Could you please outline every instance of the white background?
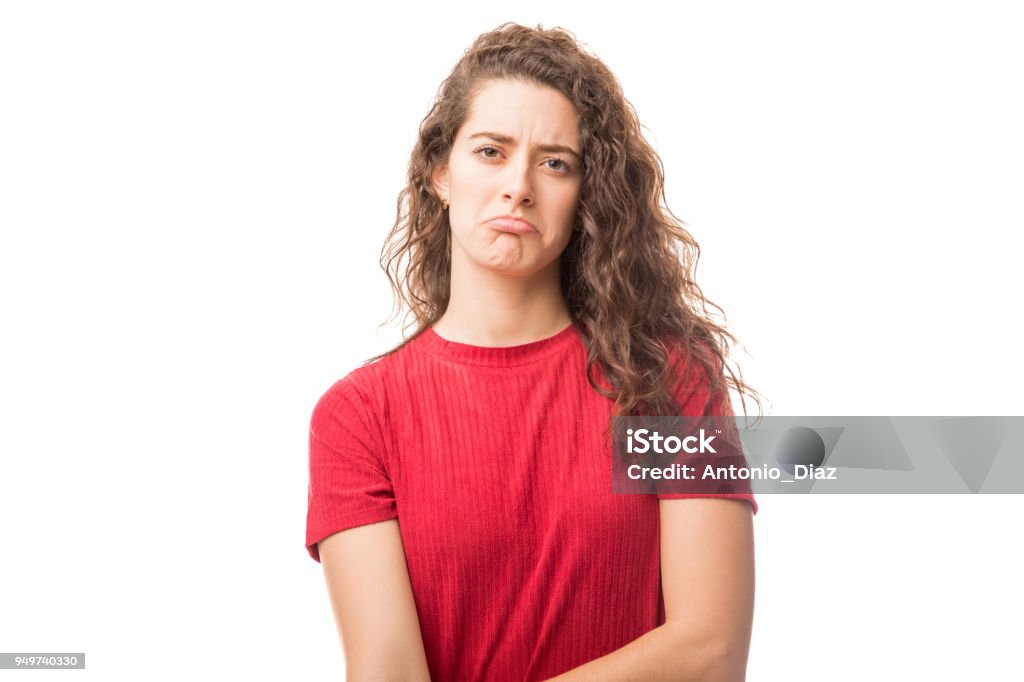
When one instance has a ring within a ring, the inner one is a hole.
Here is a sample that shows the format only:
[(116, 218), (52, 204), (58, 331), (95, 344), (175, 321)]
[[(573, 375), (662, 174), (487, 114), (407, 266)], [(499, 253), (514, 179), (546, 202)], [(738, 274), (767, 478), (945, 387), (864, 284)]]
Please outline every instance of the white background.
[[(476, 36), (506, 21), (568, 27), (618, 74), (666, 168), (668, 203), (703, 246), (698, 280), (746, 347), (736, 359), (775, 415), (1022, 415), (1019, 242), (1022, 220), (1022, 22), (1009, 3), (713, 3), (662, 5), (523, 2), (493, 10), (444, 4), (207, 2), (3, 3), (0, 16), (0, 652), (86, 651), (85, 673), (0, 671), (0, 677), (114, 680), (199, 678), (340, 679), (343, 662), (322, 575), (305, 551), (307, 425), (314, 402), (332, 382), (399, 339), (397, 323), (377, 330), (391, 310), (390, 288), (377, 263), (419, 123), (443, 77)], [(1024, 595), (1020, 496), (764, 496), (756, 517), (758, 589), (749, 680), (1009, 679), (1017, 674)]]

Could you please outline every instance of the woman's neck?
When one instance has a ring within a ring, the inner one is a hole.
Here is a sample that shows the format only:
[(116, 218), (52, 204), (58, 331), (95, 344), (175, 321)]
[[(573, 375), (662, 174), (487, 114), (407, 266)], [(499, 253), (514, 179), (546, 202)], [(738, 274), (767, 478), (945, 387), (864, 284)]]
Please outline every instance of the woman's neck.
[(527, 276), (518, 276), (480, 265), (456, 252), (452, 265), (449, 303), (445, 311), (432, 327), (437, 334), (446, 340), (478, 346), (501, 347), (525, 344), (552, 336), (565, 329), (572, 321), (561, 287), (559, 258), (542, 270)]

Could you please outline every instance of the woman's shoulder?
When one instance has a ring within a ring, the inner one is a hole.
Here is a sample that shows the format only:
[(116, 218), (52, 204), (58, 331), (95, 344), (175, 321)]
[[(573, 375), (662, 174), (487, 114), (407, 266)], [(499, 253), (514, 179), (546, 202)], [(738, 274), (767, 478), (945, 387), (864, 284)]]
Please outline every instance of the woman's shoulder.
[(670, 383), (670, 390), (680, 409), (680, 414), (718, 414), (723, 410), (730, 410), (728, 392), (725, 382), (723, 361), (706, 340), (694, 339), (689, 341), (676, 338), (667, 344), (669, 364), (673, 371)]
[(398, 359), (398, 352), (381, 357), (366, 361), (356, 366), (339, 378), (333, 380), (323, 395), (327, 398), (364, 396), (371, 393), (384, 381), (395, 372)]
[(369, 359), (354, 367), (346, 374), (332, 381), (318, 399), (316, 410), (355, 409), (377, 411), (383, 409), (393, 386), (409, 373), (407, 357), (410, 348), (406, 344), (386, 354)]

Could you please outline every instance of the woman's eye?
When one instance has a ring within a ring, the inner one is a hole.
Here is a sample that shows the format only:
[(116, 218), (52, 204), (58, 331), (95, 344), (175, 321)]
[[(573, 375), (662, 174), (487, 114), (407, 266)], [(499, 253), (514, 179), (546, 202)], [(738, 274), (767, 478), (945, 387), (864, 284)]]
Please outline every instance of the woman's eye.
[[(568, 173), (572, 171), (572, 166), (562, 159), (552, 158), (547, 160), (543, 163), (550, 164), (554, 164), (547, 167), (553, 170), (563, 173)], [(473, 150), (474, 154), (481, 156), (486, 159), (496, 159), (500, 155), (500, 151), (493, 147), (484, 145)]]
[(487, 154), (487, 152), (493, 152), (498, 155), (498, 150), (492, 147), (488, 146), (482, 146), (473, 152), (479, 154), (483, 152), (484, 158), (492, 159), (497, 157)]

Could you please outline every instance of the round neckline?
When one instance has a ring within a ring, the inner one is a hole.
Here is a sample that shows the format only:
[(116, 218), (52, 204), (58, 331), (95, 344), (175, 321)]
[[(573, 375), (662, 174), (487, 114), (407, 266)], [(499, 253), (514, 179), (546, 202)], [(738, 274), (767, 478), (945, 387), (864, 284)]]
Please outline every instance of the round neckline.
[(481, 346), (448, 340), (440, 336), (432, 327), (428, 327), (418, 338), (420, 348), (433, 355), (462, 364), (497, 367), (510, 367), (534, 362), (557, 352), (568, 345), (578, 336), (575, 324), (571, 322), (567, 327), (553, 335), (539, 340), (511, 346)]

